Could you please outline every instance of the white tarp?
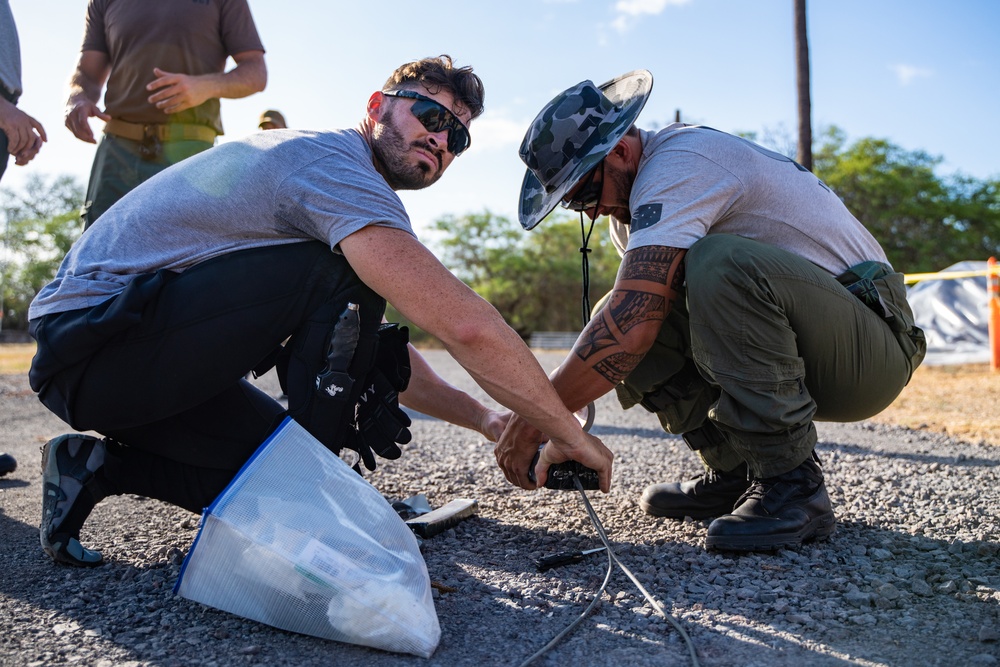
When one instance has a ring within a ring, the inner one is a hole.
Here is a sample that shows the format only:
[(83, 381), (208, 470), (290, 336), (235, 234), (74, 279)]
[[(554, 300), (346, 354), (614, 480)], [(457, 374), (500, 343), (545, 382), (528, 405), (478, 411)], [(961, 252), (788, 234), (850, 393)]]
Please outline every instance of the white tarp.
[[(989, 363), (990, 357), (988, 326), (988, 287), (986, 275), (953, 279), (938, 279), (922, 281), (911, 286), (908, 291), (908, 300), (914, 313), (916, 324), (924, 330), (927, 337), (928, 352), (924, 363), (931, 365)], [(950, 266), (942, 271), (985, 271), (988, 266), (986, 261), (963, 261)]]

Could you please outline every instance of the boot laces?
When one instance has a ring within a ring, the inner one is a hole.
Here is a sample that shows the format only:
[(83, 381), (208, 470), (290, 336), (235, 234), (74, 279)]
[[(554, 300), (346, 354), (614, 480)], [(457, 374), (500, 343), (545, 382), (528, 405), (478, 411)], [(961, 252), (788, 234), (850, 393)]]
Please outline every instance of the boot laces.
[[(781, 495), (791, 496), (796, 494), (809, 495), (822, 483), (822, 478), (811, 471), (811, 467), (806, 463), (783, 475), (767, 478), (753, 478), (749, 487), (739, 500), (737, 505), (751, 499), (763, 501), (772, 491), (776, 491)], [(813, 460), (818, 462), (818, 458), (813, 452)]]
[(760, 479), (754, 478), (749, 486), (736, 503), (737, 506), (748, 500), (763, 500), (780, 480), (772, 478), (762, 478)]

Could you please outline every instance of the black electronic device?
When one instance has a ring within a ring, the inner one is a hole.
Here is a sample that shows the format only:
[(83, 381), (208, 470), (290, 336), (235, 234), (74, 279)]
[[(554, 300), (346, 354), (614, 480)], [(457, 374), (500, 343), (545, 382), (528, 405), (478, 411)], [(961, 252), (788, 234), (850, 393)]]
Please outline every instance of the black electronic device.
[[(598, 472), (572, 460), (550, 465), (548, 471), (545, 488), (556, 490), (573, 490), (577, 488), (573, 480), (574, 476), (578, 476), (583, 490), (597, 490), (601, 487)], [(534, 469), (537, 464), (542, 447), (540, 447), (533, 459), (528, 472), (528, 478), (536, 484)]]
[[(600, 490), (600, 480), (597, 472), (573, 460), (550, 465), (546, 482), (545, 488), (556, 490), (575, 490), (576, 486), (573, 480), (574, 475), (578, 476), (583, 490)], [(584, 408), (575, 413), (584, 431), (589, 432), (594, 422), (596, 411), (595, 405), (592, 401)], [(528, 471), (529, 480), (533, 483), (537, 483), (534, 471), (544, 444), (539, 446)]]

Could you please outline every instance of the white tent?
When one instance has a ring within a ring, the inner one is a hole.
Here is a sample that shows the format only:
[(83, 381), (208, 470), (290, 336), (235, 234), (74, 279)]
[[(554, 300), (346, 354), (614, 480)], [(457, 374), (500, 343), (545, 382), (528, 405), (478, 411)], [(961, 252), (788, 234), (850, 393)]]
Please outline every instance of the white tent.
[[(908, 300), (914, 313), (916, 324), (924, 330), (927, 337), (928, 351), (924, 364), (934, 365), (980, 363), (990, 363), (988, 324), (988, 288), (986, 275), (951, 279), (935, 279), (918, 282), (908, 289)], [(943, 272), (956, 272), (985, 271), (988, 265), (986, 261), (963, 261), (949, 267)]]

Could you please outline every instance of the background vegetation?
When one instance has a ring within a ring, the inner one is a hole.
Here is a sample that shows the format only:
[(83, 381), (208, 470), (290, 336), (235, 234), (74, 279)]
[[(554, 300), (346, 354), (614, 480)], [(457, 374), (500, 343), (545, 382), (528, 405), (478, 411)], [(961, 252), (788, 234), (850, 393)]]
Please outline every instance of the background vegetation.
[(63, 176), (47, 179), (36, 177), (29, 178), (23, 191), (15, 192), (0, 188), (1, 215), (3, 224), (2, 247), (0, 254), (0, 324), (3, 330), (26, 330), (28, 305), (40, 289), (53, 278), (63, 258), (83, 230), (78, 211), (83, 203), (84, 189), (74, 178)]
[[(843, 132), (833, 127), (825, 132), (813, 155), (813, 171), (841, 197), (848, 207), (882, 244), (893, 266), (906, 273), (937, 271), (961, 260), (976, 260), (1000, 255), (1000, 182), (958, 175), (938, 176), (934, 170), (942, 160), (920, 151), (909, 151), (883, 139), (863, 138), (849, 145)], [(496, 307), (524, 338), (536, 331), (579, 331), (581, 319), (581, 230), (578, 217), (559, 209), (531, 233), (524, 232), (516, 221), (487, 212), (445, 217), (436, 222), (428, 240), (450, 270)], [(78, 215), (84, 188), (68, 176), (49, 179), (34, 178), (21, 193), (0, 189), (0, 219), (3, 223), (2, 283), (0, 290), (3, 330), (25, 330), (27, 307), (34, 295), (54, 275), (59, 263), (82, 229)], [(601, 219), (590, 237), (590, 297), (594, 302), (612, 287), (619, 260)], [(794, 142), (777, 134), (765, 132), (762, 143), (794, 155)], [(414, 340), (423, 340), (421, 332), (413, 331)], [(401, 319), (390, 309), (390, 319)]]

